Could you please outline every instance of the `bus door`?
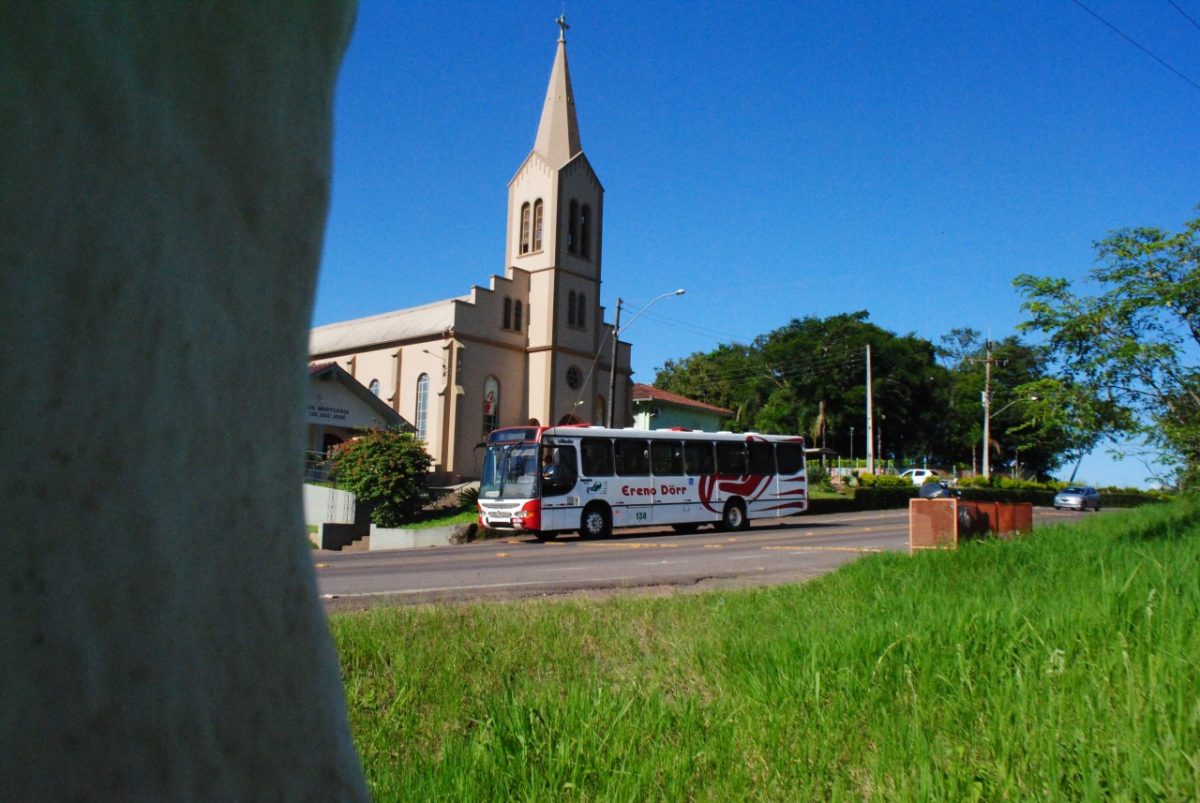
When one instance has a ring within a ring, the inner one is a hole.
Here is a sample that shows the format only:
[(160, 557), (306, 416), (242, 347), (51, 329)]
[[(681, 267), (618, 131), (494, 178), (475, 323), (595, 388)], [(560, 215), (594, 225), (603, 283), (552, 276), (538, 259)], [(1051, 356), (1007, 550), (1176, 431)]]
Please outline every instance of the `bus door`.
[(690, 486), (684, 472), (683, 443), (678, 441), (656, 441), (650, 441), (651, 471), (654, 490), (654, 508), (653, 521), (657, 524), (671, 524), (695, 521), (694, 508), (697, 495), (694, 480)]
[(576, 487), (578, 480), (578, 463), (576, 446), (569, 439), (554, 439), (542, 445), (540, 457), (542, 512), (541, 529), (547, 531), (574, 529), (578, 526), (581, 508), (580, 499)]
[(610, 497), (614, 527), (625, 527), (647, 525), (653, 523), (654, 499), (654, 486), (650, 471), (649, 444), (647, 440), (628, 438), (615, 438), (613, 442), (616, 477), (610, 493)]

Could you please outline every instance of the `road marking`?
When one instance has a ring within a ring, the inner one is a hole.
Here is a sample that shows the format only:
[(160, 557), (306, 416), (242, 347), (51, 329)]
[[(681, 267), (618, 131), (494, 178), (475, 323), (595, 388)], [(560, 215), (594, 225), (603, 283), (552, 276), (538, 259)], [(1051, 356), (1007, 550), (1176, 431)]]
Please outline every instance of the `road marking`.
[(326, 563), (319, 563), (315, 564), (315, 569), (319, 569), (328, 568), (330, 564)]
[(677, 549), (680, 544), (658, 543), (587, 543), (580, 545), (585, 547), (592, 548), (627, 549), (625, 550), (648, 549)]
[(863, 547), (810, 546), (763, 546), (762, 550), (781, 551), (795, 551), (799, 552), (822, 551), (864, 553), (879, 553), (885, 551), (879, 548)]
[(509, 557), (509, 553), (497, 553), (496, 557), (501, 558), (505, 558)]

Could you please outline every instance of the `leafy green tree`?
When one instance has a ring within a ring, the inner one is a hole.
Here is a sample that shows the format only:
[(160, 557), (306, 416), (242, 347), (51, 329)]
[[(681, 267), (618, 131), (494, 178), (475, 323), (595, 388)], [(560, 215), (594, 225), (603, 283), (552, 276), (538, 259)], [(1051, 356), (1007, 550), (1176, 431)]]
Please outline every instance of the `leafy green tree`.
[(1021, 275), (1013, 283), (1026, 298), (1023, 308), (1031, 317), (1021, 328), (1042, 332), (1047, 338), (1062, 380), (1090, 397), (1090, 408), (1109, 414), (1076, 422), (1081, 432), (1091, 429), (1094, 435), (1137, 434), (1161, 450), (1163, 462), (1175, 470), (1181, 483), (1193, 486), (1200, 482), (1200, 368), (1196, 363), (1200, 340), (1200, 218), (1187, 222), (1179, 233), (1153, 228), (1122, 229), (1095, 244), (1099, 263), (1088, 276), (1102, 291), (1097, 295), (1077, 294), (1066, 279)]
[(989, 460), (996, 465), (1020, 466), (1021, 470), (1045, 478), (1078, 451), (1078, 436), (1064, 427), (1063, 410), (1053, 406), (1069, 399), (1065, 389), (1048, 383), (1049, 354), (1046, 348), (1025, 343), (1015, 336), (989, 342), (975, 329), (959, 328), (940, 339), (939, 353), (950, 371), (944, 449), (958, 455), (957, 461), (979, 465), (981, 458), (983, 423), (982, 395), (986, 385), (986, 363), (990, 356), (992, 367), (992, 417), (990, 424)]
[(337, 447), (333, 456), (335, 478), (338, 486), (353, 492), (357, 502), (371, 505), (371, 520), (380, 527), (395, 527), (414, 519), (428, 498), (427, 473), (432, 461), (423, 444), (409, 432), (372, 430)]
[(757, 338), (750, 344), (724, 345), (708, 353), (697, 353), (678, 361), (667, 361), (656, 377), (656, 386), (736, 411), (733, 420), (724, 424), (733, 430), (807, 434), (810, 444), (823, 444), (849, 455), (850, 426), (857, 428), (856, 455), (863, 456), (865, 401), (865, 346), (872, 345), (874, 374), (873, 390), (878, 428), (882, 430), (882, 456), (891, 455), (902, 461), (928, 455), (937, 458), (945, 370), (937, 364), (931, 343), (912, 335), (900, 337), (869, 322), (867, 312), (862, 311), (823, 318), (804, 317)]

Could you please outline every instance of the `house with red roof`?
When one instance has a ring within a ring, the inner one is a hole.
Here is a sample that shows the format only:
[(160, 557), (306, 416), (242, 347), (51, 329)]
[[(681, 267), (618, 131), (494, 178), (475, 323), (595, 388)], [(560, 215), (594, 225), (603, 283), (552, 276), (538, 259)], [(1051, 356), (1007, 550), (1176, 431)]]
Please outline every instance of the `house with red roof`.
[(648, 430), (678, 427), (712, 432), (719, 431), (721, 420), (734, 417), (734, 411), (693, 399), (648, 385), (637, 383), (633, 385), (632, 397), (634, 428)]

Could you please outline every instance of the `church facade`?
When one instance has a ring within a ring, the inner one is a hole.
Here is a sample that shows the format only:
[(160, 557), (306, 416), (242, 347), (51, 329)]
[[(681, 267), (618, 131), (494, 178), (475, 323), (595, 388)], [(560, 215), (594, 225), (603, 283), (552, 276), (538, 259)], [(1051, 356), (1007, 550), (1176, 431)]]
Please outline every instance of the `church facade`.
[[(493, 275), (487, 287), (474, 286), (466, 295), (418, 307), (317, 327), (310, 332), (310, 361), (314, 364), (336, 362), (413, 425), (433, 458), (435, 472), (446, 478), (478, 477), (478, 445), (493, 428), (525, 424), (532, 418), (545, 425), (570, 420), (604, 421), (611, 403), (617, 427), (630, 422), (630, 344), (617, 342), (615, 399), (608, 399), (613, 335), (600, 302), (603, 225), (603, 187), (582, 150), (566, 55), (565, 22), (562, 26), (534, 146), (508, 185), (505, 275)], [(308, 449), (321, 452), (338, 440), (335, 434), (316, 431)]]

